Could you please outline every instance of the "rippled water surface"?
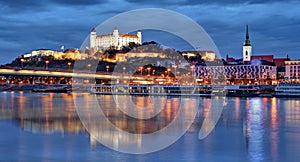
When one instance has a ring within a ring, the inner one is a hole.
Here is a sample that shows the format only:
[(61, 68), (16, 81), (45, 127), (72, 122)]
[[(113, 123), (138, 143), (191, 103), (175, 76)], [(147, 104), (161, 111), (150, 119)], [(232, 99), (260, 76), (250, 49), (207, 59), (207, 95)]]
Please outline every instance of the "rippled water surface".
[[(222, 114), (215, 128), (207, 138), (199, 141), (198, 136), (201, 125), (209, 110), (211, 103), (211, 98), (199, 98), (198, 112), (186, 111), (186, 115), (197, 113), (194, 122), (185, 135), (172, 145), (160, 151), (144, 155), (134, 155), (113, 151), (96, 141), (99, 136), (105, 140), (111, 140), (118, 148), (119, 144), (114, 139), (115, 132), (111, 130), (101, 132), (92, 130), (88, 132), (77, 115), (74, 99), (81, 97), (87, 99), (94, 97), (90, 94), (78, 93), (65, 94), (18, 92), (0, 92), (0, 161), (251, 161), (300, 161), (300, 99), (292, 98), (227, 98)], [(125, 102), (116, 104), (116, 100), (109, 95), (97, 97), (102, 106), (102, 110), (109, 121), (117, 127), (125, 131), (138, 134), (148, 134), (161, 130), (169, 124), (178, 114), (180, 99), (175, 97), (153, 98), (140, 96), (130, 97), (130, 101), (140, 109), (137, 114), (144, 118), (138, 120), (124, 113), (129, 107)], [(138, 145), (144, 141), (125, 137), (128, 143)], [(192, 105), (195, 99), (185, 98), (181, 101)], [(99, 119), (99, 125), (105, 127), (104, 123)], [(158, 110), (147, 107), (152, 104)], [(159, 99), (164, 104), (155, 104)], [(90, 114), (83, 116), (89, 118)], [(157, 116), (151, 118), (152, 114)], [(120, 105), (123, 109), (119, 110)]]

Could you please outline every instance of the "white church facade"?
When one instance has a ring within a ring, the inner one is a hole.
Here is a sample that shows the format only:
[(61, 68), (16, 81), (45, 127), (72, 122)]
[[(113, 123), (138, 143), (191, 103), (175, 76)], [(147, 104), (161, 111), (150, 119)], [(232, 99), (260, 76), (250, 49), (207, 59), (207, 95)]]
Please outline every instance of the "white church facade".
[(127, 46), (130, 42), (134, 42), (136, 44), (142, 44), (142, 34), (140, 30), (137, 31), (137, 34), (123, 34), (118, 32), (120, 31), (116, 28), (114, 28), (114, 30), (112, 34), (98, 35), (97, 34), (95, 28), (93, 28), (90, 34), (90, 48), (108, 48), (112, 46), (113, 46), (117, 49), (121, 49), (123, 45), (124, 46)]
[(250, 43), (248, 28), (248, 24), (246, 27), (246, 37), (243, 47), (243, 62), (246, 63), (244, 62), (249, 62), (251, 61), (252, 51), (252, 47)]

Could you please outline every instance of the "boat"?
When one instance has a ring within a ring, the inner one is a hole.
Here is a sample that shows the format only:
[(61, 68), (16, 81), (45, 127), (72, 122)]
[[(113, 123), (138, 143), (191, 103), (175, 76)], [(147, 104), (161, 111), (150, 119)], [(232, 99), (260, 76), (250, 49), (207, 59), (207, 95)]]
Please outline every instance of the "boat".
[(277, 97), (300, 97), (300, 84), (298, 83), (282, 83), (278, 84), (275, 88), (275, 92), (274, 96)]
[(230, 86), (222, 85), (150, 85), (152, 84), (146, 85), (138, 85), (134, 84), (124, 85), (120, 84), (116, 85), (102, 84), (97, 84), (99, 85), (94, 85), (90, 88), (89, 92), (93, 94), (112, 95), (151, 95), (166, 96), (164, 95), (173, 96), (192, 96), (209, 97), (216, 96), (239, 97), (258, 97), (260, 94), (260, 90), (258, 86), (252, 85), (228, 85)]
[(144, 85), (132, 84), (124, 85), (120, 84), (116, 85), (102, 84), (97, 84), (99, 85), (94, 85), (90, 88), (89, 92), (93, 94), (110, 95), (143, 95), (164, 96), (196, 96), (209, 97), (213, 96), (210, 86), (196, 85), (158, 85), (154, 84)]
[(227, 86), (215, 87), (213, 93), (220, 95), (226, 95), (228, 97), (256, 97), (260, 96), (260, 90), (258, 86), (254, 85), (229, 85)]
[(67, 93), (72, 91), (72, 89), (70, 85), (62, 84), (55, 84), (51, 85), (43, 84), (37, 84), (39, 85), (35, 85), (32, 89), (32, 92), (48, 92), (63, 93)]

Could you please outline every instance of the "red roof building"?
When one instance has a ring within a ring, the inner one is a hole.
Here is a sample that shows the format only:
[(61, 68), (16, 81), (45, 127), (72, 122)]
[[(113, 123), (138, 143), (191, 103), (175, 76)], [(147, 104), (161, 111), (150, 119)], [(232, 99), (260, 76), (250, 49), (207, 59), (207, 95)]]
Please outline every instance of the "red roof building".
[(273, 62), (274, 58), (273, 55), (259, 55), (255, 56), (251, 56), (251, 60), (264, 60), (269, 62)]
[(278, 67), (279, 66), (285, 66), (285, 61), (289, 61), (291, 60), (287, 57), (288, 58), (277, 58), (273, 59), (274, 64)]

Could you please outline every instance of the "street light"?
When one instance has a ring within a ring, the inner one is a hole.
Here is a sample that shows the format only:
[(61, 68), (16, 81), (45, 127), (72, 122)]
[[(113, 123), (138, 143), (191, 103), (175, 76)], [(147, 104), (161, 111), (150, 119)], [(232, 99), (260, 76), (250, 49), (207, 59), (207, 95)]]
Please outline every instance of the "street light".
[(150, 73), (151, 67), (149, 67), (147, 68), (148, 72), (149, 77), (150, 75)]
[(109, 70), (109, 65), (107, 65), (106, 68), (107, 74)]
[(123, 67), (123, 76), (125, 73), (126, 67)]
[(70, 67), (72, 63), (70, 62), (67, 63), (68, 65), (70, 71)]
[(177, 75), (176, 69), (177, 71), (177, 65), (175, 63), (174, 67), (175, 73), (175, 79), (176, 77), (176, 73)]
[(155, 70), (153, 70), (152, 73), (152, 75), (155, 75)]
[(171, 69), (168, 68), (167, 70), (168, 74), (168, 77), (170, 77), (170, 73)]
[(194, 66), (193, 65), (191, 66), (190, 67), (193, 75), (194, 71)]
[(88, 66), (90, 72), (91, 68), (91, 64), (86, 65)]
[(143, 69), (142, 65), (140, 68), (141, 72), (141, 76), (142, 75)]
[(192, 66), (190, 66), (192, 72), (193, 82), (194, 86), (195, 84), (195, 77), (194, 74), (195, 76), (194, 69), (195, 68), (193, 64)]
[(51, 62), (48, 60), (45, 61), (46, 66), (46, 70), (48, 70), (48, 64)]
[(21, 60), (21, 66), (23, 69), (23, 64), (25, 60), (24, 58), (21, 58), (20, 62)]

